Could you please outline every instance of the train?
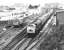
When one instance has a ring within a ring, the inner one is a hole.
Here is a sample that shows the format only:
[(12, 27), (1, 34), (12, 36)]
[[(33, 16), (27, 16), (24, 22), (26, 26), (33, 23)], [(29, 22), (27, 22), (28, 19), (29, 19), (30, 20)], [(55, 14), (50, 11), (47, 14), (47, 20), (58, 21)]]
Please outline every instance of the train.
[(35, 37), (40, 31), (44, 26), (51, 17), (52, 16), (54, 12), (53, 13), (53, 9), (51, 9), (50, 12), (47, 13), (40, 17), (34, 22), (28, 25), (27, 28), (27, 32), (29, 37)]

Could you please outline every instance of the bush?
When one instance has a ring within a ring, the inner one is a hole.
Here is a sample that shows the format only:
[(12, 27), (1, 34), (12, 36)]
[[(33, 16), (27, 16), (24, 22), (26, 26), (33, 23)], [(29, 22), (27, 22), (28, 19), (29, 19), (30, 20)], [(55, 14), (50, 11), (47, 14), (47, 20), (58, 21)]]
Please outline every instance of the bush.
[(64, 25), (62, 25), (57, 27), (56, 27), (52, 29), (53, 31), (49, 34), (51, 35), (49, 35), (45, 38), (44, 42), (41, 42), (43, 43), (39, 46), (42, 48), (39, 49), (44, 50), (54, 50), (56, 47), (56, 50), (64, 50), (62, 47), (63, 45), (64, 47)]

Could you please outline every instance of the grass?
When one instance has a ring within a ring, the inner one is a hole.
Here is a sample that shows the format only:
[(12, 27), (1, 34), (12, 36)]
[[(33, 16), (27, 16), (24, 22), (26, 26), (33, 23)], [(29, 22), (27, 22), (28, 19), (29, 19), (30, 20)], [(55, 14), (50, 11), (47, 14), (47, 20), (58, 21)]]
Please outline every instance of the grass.
[(58, 50), (64, 50), (64, 25), (59, 25), (61, 26), (53, 27), (51, 34), (50, 32), (50, 36), (49, 34), (45, 39), (43, 43), (42, 41), (42, 44), (40, 46), (40, 50), (55, 50), (53, 49)]

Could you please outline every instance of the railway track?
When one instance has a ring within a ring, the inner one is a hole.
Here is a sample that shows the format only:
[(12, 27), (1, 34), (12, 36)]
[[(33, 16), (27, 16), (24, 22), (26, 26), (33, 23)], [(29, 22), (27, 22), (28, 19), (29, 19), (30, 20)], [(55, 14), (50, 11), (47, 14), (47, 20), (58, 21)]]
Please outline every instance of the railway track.
[(48, 31), (50, 32), (49, 28), (48, 30), (44, 32), (46, 34), (41, 35), (41, 38), (40, 36), (39, 40), (34, 41), (37, 42), (28, 50), (32, 50), (37, 49), (44, 40), (45, 38), (48, 34), (47, 35)]
[[(25, 37), (26, 37), (27, 33), (26, 35), (26, 28), (27, 26), (25, 26), (21, 31), (20, 29), (20, 33), (17, 35), (15, 35), (17, 36), (13, 38), (11, 42), (2, 49), (3, 50), (10, 50), (19, 42)], [(36, 19), (35, 20), (31, 22), (31, 23), (35, 21)], [(28, 26), (29, 24), (30, 24), (29, 22)]]
[(25, 50), (24, 49), (32, 39), (33, 38), (25, 38), (24, 42), (23, 40), (15, 49), (12, 50), (19, 50), (21, 47), (21, 50)]
[[(15, 37), (22, 28), (18, 29), (19, 28), (15, 29), (12, 27), (6, 30), (7, 31), (2, 32), (1, 36), (0, 34), (1, 39), (3, 39), (4, 41), (1, 40), (0, 42), (3, 42), (1, 43), (3, 44), (0, 43), (1, 45), (0, 46), (2, 45), (2, 48), (3, 47), (7, 45), (12, 39), (13, 38)], [(13, 35), (13, 33), (14, 33), (14, 34)], [(10, 39), (10, 40), (9, 41), (9, 39)], [(5, 42), (5, 43), (4, 44), (4, 42)]]
[[(14, 38), (13, 39), (9, 44), (2, 49), (3, 50), (10, 50), (19, 42), (25, 37), (26, 37), (27, 33), (26, 32), (26, 27), (24, 27), (24, 29)], [(34, 19), (34, 21), (32, 23), (36, 21)], [(36, 20), (37, 20), (37, 19), (36, 18)], [(28, 25), (29, 25), (29, 24), (28, 23)], [(13, 47), (12, 48), (12, 46), (13, 46)]]
[[(39, 34), (35, 37), (29, 41), (29, 42), (25, 48), (22, 50), (25, 50), (30, 47), (30, 46), (34, 41), (34, 45), (36, 43), (39, 41), (37, 40), (42, 34), (43, 33)], [(39, 25), (42, 27), (38, 28), (37, 32), (38, 31), (39, 31), (38, 34), (45, 25), (50, 18), (48, 18), (44, 23), (43, 25)], [(19, 50), (20, 46), (22, 49), (22, 44), (27, 43), (25, 42), (29, 39), (26, 39), (18, 45), (16, 49)], [(51, 16), (51, 15), (50, 14), (50, 16)], [(36, 39), (36, 42), (35, 41)]]
[[(44, 37), (46, 37), (48, 34), (47, 33), (50, 32), (51, 29), (51, 27), (47, 27), (46, 30), (43, 32), (43, 29), (42, 32), (40, 33), (41, 34), (40, 37), (37, 40), (34, 41), (33, 44), (31, 44), (31, 47), (30, 46), (26, 50), (34, 50), (34, 49), (37, 49), (44, 40), (45, 39)], [(51, 20), (48, 21), (51, 22)], [(44, 33), (42, 34), (42, 33)], [(35, 42), (35, 44), (34, 43)], [(52, 18), (51, 18), (52, 19)], [(48, 23), (49, 24), (49, 23)], [(46, 26), (45, 27), (46, 27)]]
[[(26, 41), (30, 38), (26, 37), (28, 39), (26, 39), (21, 43), (20, 44), (16, 49), (19, 48), (22, 46), (23, 43), (24, 45), (24, 41), (26, 44)], [(37, 32), (38, 30), (38, 34), (39, 33), (41, 29), (42, 28), (38, 28)], [(30, 43), (34, 38), (36, 37), (32, 38), (31, 37)], [(26, 32), (26, 34), (27, 34), (27, 33)], [(20, 47), (19, 47), (19, 46), (20, 46)]]
[(22, 26), (20, 29), (16, 28), (18, 29), (13, 28), (15, 27), (13, 26), (9, 28), (4, 31), (3, 30), (0, 34), (0, 38), (1, 38), (7, 35), (8, 33), (9, 35), (9, 32), (13, 31), (13, 30), (17, 32), (23, 28), (25, 28), (23, 27), (27, 25)]
[(3, 50), (11, 50), (18, 42), (24, 38), (24, 36), (26, 36), (25, 32), (26, 32), (25, 28), (23, 31), (14, 38), (12, 40), (9, 44), (2, 49)]
[[(19, 34), (12, 39), (10, 43), (5, 46), (2, 50), (10, 50), (16, 46), (23, 38), (27, 37), (26, 28), (25, 26), (22, 31), (21, 29), (19, 33)], [(43, 26), (41, 25), (40, 29), (39, 27), (37, 31), (39, 31), (41, 30)], [(49, 18), (48, 18), (44, 24), (46, 23)], [(27, 41), (29, 39), (24, 39)], [(32, 24), (35, 20), (32, 22), (31, 22)], [(28, 25), (29, 25), (29, 24), (28, 23)], [(38, 32), (38, 33), (39, 33), (40, 32)]]
[[(36, 43), (37, 43), (38, 39), (39, 39), (42, 34), (43, 36), (44, 32), (44, 30), (42, 30), (43, 28), (44, 29), (44, 28), (50, 18), (49, 18), (42, 24), (44, 25), (41, 25), (40, 29), (37, 31), (39, 31), (38, 33), (39, 33), (37, 36), (29, 42), (28, 46), (23, 50), (25, 50), (30, 47), (30, 44), (31, 46), (33, 42)], [(39, 32), (41, 31), (41, 29), (43, 32), (43, 34), (41, 33), (40, 33)], [(36, 42), (35, 42), (35, 41), (36, 41)]]

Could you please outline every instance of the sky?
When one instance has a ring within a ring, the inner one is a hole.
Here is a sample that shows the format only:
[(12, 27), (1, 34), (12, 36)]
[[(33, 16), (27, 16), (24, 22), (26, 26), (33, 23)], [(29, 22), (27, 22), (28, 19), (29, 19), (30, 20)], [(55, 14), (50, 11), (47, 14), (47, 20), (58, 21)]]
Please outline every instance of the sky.
[(44, 5), (46, 3), (58, 3), (56, 2), (63, 4), (64, 2), (64, 0), (0, 0), (0, 5), (12, 5), (16, 3), (22, 3), (26, 5), (27, 3), (27, 5), (30, 4), (34, 4), (32, 5), (37, 4), (35, 5), (39, 4)]

